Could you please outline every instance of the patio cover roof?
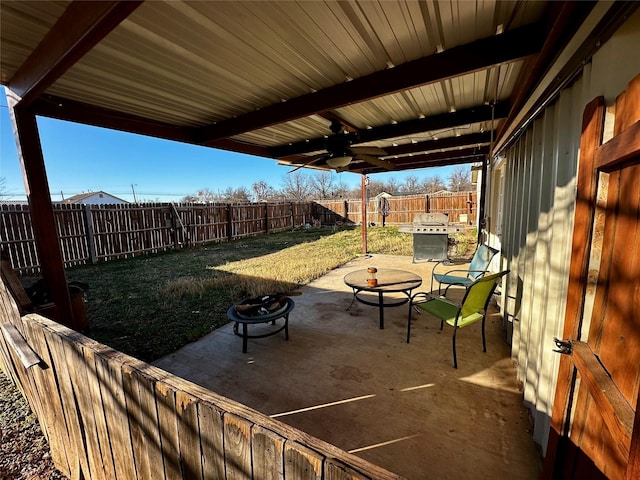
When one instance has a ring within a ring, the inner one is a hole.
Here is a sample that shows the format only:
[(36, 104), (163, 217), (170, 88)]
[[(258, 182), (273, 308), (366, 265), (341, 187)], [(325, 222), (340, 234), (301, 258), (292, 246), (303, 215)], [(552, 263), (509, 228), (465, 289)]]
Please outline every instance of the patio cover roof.
[[(639, 3), (635, 2), (353, 1), (209, 1), (205, 2), (31, 1), (0, 1), (0, 82), (5, 86), (16, 133), (43, 276), (59, 309), (59, 321), (73, 318), (60, 249), (58, 243), (45, 168), (35, 116), (39, 115), (260, 156), (294, 166), (305, 165), (314, 157), (313, 168), (328, 169), (325, 159), (330, 122), (339, 122), (348, 145), (382, 147), (396, 170), (487, 161), (488, 156), (507, 145), (536, 113), (566, 85)], [(365, 175), (385, 171), (385, 166), (354, 158), (345, 170)]]
[[(276, 159), (284, 164), (299, 165), (325, 150), (330, 121), (337, 120), (353, 145), (382, 147), (397, 170), (483, 161), (498, 136), (503, 136), (530, 95), (595, 8), (596, 2), (455, 2), (377, 1), (349, 2), (286, 1), (129, 2), (3, 1), (1, 5), (1, 82), (35, 114)], [(627, 6), (608, 4), (593, 22), (610, 23)], [(382, 167), (354, 159), (347, 171), (369, 174), (387, 170)], [(550, 92), (571, 75), (571, 69), (560, 73), (544, 92)], [(312, 167), (327, 170), (327, 164), (318, 160)]]

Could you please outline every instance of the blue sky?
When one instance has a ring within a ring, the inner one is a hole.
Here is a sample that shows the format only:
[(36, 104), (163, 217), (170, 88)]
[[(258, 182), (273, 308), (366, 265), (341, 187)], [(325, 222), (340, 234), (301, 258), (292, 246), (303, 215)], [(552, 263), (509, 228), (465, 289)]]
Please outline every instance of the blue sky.
[[(279, 190), (290, 167), (278, 166), (275, 160), (173, 142), (154, 138), (45, 118), (37, 117), (52, 200), (60, 200), (63, 191), (65, 198), (82, 192), (102, 190), (129, 201), (133, 200), (132, 184), (138, 201), (175, 201), (202, 188), (207, 188), (215, 192), (244, 186), (250, 189), (253, 183), (262, 180)], [(25, 191), (5, 95), (3, 88), (0, 97), (0, 177), (4, 178), (4, 200), (25, 200)], [(414, 175), (420, 180), (438, 175), (446, 181), (453, 167), (371, 175), (372, 180), (384, 181), (392, 177), (401, 183), (407, 175)], [(360, 187), (360, 175), (346, 173), (336, 174), (342, 182), (351, 187)], [(304, 174), (312, 175), (314, 171), (301, 169)]]

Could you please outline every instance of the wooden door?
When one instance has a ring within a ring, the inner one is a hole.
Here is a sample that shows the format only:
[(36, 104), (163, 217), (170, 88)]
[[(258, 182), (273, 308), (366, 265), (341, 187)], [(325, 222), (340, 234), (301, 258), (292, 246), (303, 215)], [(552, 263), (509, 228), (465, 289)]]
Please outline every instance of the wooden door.
[[(543, 478), (583, 478), (640, 479), (640, 415), (638, 408), (640, 373), (640, 77), (638, 75), (618, 98), (615, 107), (614, 137), (601, 146), (605, 108), (602, 98), (595, 99), (587, 106), (584, 113), (570, 276), (564, 335), (567, 343), (558, 347), (566, 352), (561, 358)], [(587, 296), (591, 299), (589, 308), (584, 308)]]

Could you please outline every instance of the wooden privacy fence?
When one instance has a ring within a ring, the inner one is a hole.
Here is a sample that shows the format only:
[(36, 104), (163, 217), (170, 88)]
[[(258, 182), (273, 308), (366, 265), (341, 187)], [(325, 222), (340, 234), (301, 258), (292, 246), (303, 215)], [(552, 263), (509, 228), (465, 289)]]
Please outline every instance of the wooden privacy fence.
[[(387, 198), (390, 212), (384, 223), (388, 225), (398, 225), (412, 222), (415, 213), (448, 213), (450, 222), (457, 223), (472, 224), (476, 221), (477, 209), (477, 194), (474, 190), (464, 192), (445, 192), (436, 194), (420, 195), (392, 196)], [(362, 224), (362, 205), (360, 199), (349, 199), (345, 200), (317, 200), (316, 214), (323, 224), (333, 224), (337, 221), (356, 224)], [(383, 219), (380, 206), (380, 200), (376, 198), (369, 198), (367, 205), (367, 222), (381, 225)]]
[[(314, 213), (314, 203), (301, 203), (204, 204), (171, 204), (76, 205), (54, 204), (55, 219), (65, 267), (129, 257), (147, 253), (155, 253), (186, 246), (237, 239), (258, 234), (282, 231), (311, 223)], [(27, 205), (2, 204), (0, 208), (0, 237), (3, 249), (7, 251), (14, 269), (22, 273), (36, 273), (39, 269), (39, 260), (34, 240), (30, 211)]]
[(3, 319), (0, 337), (0, 366), (21, 390), (38, 418), (49, 444), (54, 465), (69, 478), (141, 480), (152, 479), (254, 479), (307, 480), (400, 479), (400, 477), (334, 446), (240, 404), (148, 364), (113, 350), (59, 324), (34, 314), (21, 317), (3, 282), (0, 282), (0, 313)]
[[(319, 221), (323, 225), (334, 225), (338, 223), (362, 224), (361, 199), (347, 199), (296, 203), (202, 204), (175, 204), (169, 203), (153, 204), (85, 205), (54, 204), (54, 215), (65, 267), (116, 259), (221, 241), (228, 241), (259, 234), (283, 231)], [(472, 224), (476, 216), (476, 191), (427, 195), (397, 196), (388, 198), (390, 213), (385, 220), (385, 224), (395, 225), (411, 223), (416, 213), (431, 212), (448, 212), (450, 222)], [(38, 273), (39, 261), (32, 227), (29, 206), (16, 204), (0, 204), (0, 238), (3, 249), (7, 251), (14, 270), (23, 273)], [(367, 223), (383, 224), (378, 199), (369, 199), (367, 207)]]

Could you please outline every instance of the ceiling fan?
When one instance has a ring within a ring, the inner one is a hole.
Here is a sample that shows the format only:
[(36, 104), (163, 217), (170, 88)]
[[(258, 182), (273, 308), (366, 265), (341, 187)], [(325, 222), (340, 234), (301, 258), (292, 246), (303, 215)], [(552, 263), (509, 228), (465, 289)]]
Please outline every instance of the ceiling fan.
[(338, 120), (332, 120), (330, 128), (333, 134), (325, 138), (325, 147), (326, 153), (319, 154), (311, 157), (304, 163), (289, 172), (289, 174), (301, 168), (317, 164), (324, 163), (339, 172), (347, 170), (347, 166), (353, 161), (363, 161), (375, 166), (391, 170), (396, 168), (392, 162), (379, 158), (388, 154), (382, 149), (374, 146), (351, 146), (353, 139), (343, 133), (343, 126)]

